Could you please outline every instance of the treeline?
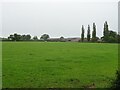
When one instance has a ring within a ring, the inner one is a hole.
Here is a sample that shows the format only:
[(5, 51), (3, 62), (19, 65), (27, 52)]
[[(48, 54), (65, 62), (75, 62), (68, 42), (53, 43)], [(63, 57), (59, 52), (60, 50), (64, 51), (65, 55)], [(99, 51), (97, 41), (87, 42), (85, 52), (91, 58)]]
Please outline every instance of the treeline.
[(35, 41), (39, 40), (44, 41), (48, 39), (49, 37), (49, 35), (47, 34), (43, 34), (40, 38), (40, 39), (36, 36), (35, 35), (32, 39), (31, 35), (27, 34), (29, 35), (22, 35), (15, 33), (13, 34), (12, 34), (6, 39), (3, 40), (8, 41)]
[[(99, 37), (96, 36), (96, 27), (95, 23), (93, 23), (93, 27), (92, 36), (90, 33), (90, 25), (88, 25), (87, 36), (87, 41), (90, 42), (98, 42), (96, 41), (101, 40), (101, 42), (112, 43), (120, 43), (120, 35), (115, 32), (116, 31), (109, 30), (108, 24), (107, 21), (104, 23), (103, 38), (102, 36), (99, 40)], [(85, 39), (84, 35), (85, 31), (83, 24), (82, 27), (81, 32), (82, 30), (81, 35), (81, 41), (84, 42), (85, 40)]]
[[(88, 25), (87, 33), (87, 37), (85, 37), (84, 33), (85, 35), (85, 30), (83, 25), (82, 25), (80, 38), (79, 42), (98, 42), (113, 43), (120, 43), (120, 35), (115, 32), (116, 31), (109, 30), (109, 27), (107, 21), (104, 23), (103, 34), (103, 36), (99, 38), (98, 36), (97, 38), (96, 31), (96, 25), (97, 24), (93, 23), (92, 34), (89, 32), (91, 32), (90, 25)], [(61, 40), (61, 36), (59, 39), (54, 39), (50, 40), (49, 38), (51, 37), (47, 34), (44, 34), (39, 37), (39, 38), (36, 36), (35, 36), (32, 38), (30, 34), (26, 35), (22, 35), (16, 33), (9, 35), (9, 36), (8, 38), (4, 38), (1, 40), (5, 41), (66, 41), (68, 40), (63, 37), (62, 36), (62, 40)]]

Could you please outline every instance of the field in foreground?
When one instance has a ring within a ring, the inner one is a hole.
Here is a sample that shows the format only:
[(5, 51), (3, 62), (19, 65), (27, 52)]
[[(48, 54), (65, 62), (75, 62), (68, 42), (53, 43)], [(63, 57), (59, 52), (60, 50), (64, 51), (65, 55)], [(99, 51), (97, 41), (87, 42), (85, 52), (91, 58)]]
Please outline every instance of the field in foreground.
[(63, 43), (65, 42), (54, 43), (42, 42), (44, 43), (38, 42), (3, 42), (2, 54), (3, 58), (2, 63), (3, 61), (3, 88), (54, 88), (58, 88), (56, 87), (63, 88), (71, 88), (69, 87), (77, 88), (85, 86), (88, 86), (94, 83), (95, 87), (102, 88), (109, 87), (111, 80), (114, 79), (116, 70), (117, 70), (118, 58), (118, 54), (117, 49), (118, 51), (118, 45), (116, 44), (104, 44), (96, 43), (98, 44), (88, 43)]

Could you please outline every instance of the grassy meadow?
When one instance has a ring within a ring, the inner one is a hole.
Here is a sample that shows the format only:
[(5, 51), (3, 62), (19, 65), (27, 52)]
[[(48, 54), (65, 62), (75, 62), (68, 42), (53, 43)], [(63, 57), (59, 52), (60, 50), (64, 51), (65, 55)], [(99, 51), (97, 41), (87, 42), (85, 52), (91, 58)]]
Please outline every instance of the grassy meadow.
[(118, 66), (118, 46), (117, 44), (93, 43), (87, 43), (59, 42), (3, 42), (2, 45), (2, 60), (3, 70), (2, 74), (3, 84), (3, 88), (78, 88), (92, 85), (94, 83), (96, 88), (105, 88), (110, 86), (110, 84), (111, 80), (115, 78), (115, 74)]

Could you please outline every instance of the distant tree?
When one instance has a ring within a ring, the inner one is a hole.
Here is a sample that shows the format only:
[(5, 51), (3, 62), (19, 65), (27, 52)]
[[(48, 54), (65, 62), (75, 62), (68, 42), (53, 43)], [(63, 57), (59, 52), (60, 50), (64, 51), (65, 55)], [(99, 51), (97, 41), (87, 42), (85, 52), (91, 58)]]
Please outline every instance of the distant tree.
[(120, 35), (118, 33), (117, 38), (117, 42), (120, 43)]
[(18, 36), (16, 32), (14, 35), (15, 41), (18, 41)]
[(93, 27), (92, 36), (92, 41), (95, 42), (97, 41), (96, 36), (96, 27), (95, 23), (93, 23)]
[(26, 35), (21, 35), (21, 39), (22, 41), (26, 40)]
[(63, 35), (62, 37), (61, 35), (60, 39), (64, 39)]
[(64, 41), (64, 37), (62, 35), (60, 38), (60, 41)]
[(14, 35), (10, 35), (8, 38), (8, 40), (10, 40), (14, 41), (15, 40)]
[(24, 41), (32, 39), (31, 38), (31, 36), (29, 35), (21, 35), (21, 40)]
[(21, 37), (21, 35), (18, 35), (16, 32), (14, 35), (15, 41), (19, 41)]
[(40, 39), (45, 41), (49, 38), (50, 38), (48, 34), (43, 34), (40, 38)]
[(85, 29), (84, 31), (84, 26), (82, 24), (82, 28), (81, 39), (82, 43), (84, 40), (84, 35)]
[(117, 36), (117, 33), (111, 30), (110, 32), (107, 21), (105, 21), (104, 26), (104, 28), (102, 40), (105, 42), (111, 43), (115, 43), (119, 42), (119, 33)]
[(115, 38), (117, 34), (117, 33), (113, 31), (109, 31), (109, 36), (111, 36)]
[(103, 41), (108, 42), (109, 38), (109, 30), (108, 26), (107, 21), (105, 21), (104, 26), (103, 37)]
[(38, 38), (39, 37), (35, 36), (34, 35), (33, 40), (38, 40)]
[(21, 39), (21, 35), (20, 35), (16, 33), (13, 35), (11, 35), (7, 38), (10, 40), (15, 41), (19, 41)]
[(26, 35), (26, 40), (30, 40), (31, 38), (31, 36), (30, 35)]
[(116, 43), (117, 41), (117, 33), (113, 31), (109, 31), (109, 35), (106, 42), (112, 43)]
[(90, 34), (90, 26), (88, 25), (87, 37), (87, 40), (89, 43), (91, 35)]

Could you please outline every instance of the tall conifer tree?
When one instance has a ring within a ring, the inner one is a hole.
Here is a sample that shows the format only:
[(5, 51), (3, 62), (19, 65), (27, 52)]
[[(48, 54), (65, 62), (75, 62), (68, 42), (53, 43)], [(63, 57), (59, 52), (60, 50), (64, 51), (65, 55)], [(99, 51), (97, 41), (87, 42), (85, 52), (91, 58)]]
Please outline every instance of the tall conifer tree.
[(96, 27), (95, 23), (93, 23), (93, 27), (92, 36), (92, 41), (95, 42), (96, 40)]
[(87, 40), (89, 43), (91, 35), (90, 34), (90, 26), (88, 25), (87, 37)]
[(81, 39), (82, 43), (84, 40), (84, 35), (85, 29), (84, 31), (84, 26), (82, 24), (82, 28)]

